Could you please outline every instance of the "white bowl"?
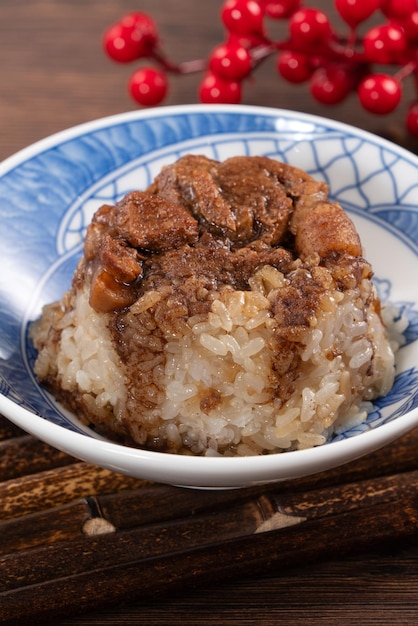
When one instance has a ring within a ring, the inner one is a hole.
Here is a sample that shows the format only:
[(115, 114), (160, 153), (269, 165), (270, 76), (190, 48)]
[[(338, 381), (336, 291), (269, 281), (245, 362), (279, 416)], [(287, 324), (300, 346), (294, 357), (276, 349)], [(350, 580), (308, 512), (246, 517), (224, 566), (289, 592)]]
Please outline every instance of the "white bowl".
[[(387, 141), (341, 123), (300, 113), (262, 107), (199, 105), (161, 108), (128, 113), (81, 125), (43, 140), (5, 161), (0, 167), (0, 237), (1, 255), (0, 290), (0, 412), (26, 431), (77, 458), (141, 478), (178, 485), (211, 488), (237, 487), (295, 478), (338, 466), (382, 447), (418, 425), (418, 157)], [(84, 233), (94, 211), (103, 203), (112, 203), (134, 188), (145, 188), (162, 167), (187, 153), (199, 153), (221, 160), (234, 155), (266, 155), (299, 167), (330, 185), (330, 195), (344, 206), (359, 230), (366, 253), (373, 266), (380, 297), (397, 305), (409, 320), (405, 345), (398, 351), (396, 382), (388, 396), (378, 401), (365, 422), (317, 448), (271, 455), (240, 458), (178, 456), (123, 446), (101, 438), (58, 405), (37, 382), (33, 373), (34, 350), (27, 337), (28, 324), (39, 315), (43, 304), (58, 299), (68, 287), (82, 247)]]

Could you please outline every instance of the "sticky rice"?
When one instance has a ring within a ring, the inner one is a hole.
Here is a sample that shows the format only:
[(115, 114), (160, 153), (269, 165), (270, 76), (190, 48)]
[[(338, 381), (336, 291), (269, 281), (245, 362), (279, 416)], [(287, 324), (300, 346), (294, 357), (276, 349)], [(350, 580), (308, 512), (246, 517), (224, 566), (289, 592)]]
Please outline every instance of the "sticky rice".
[(114, 207), (104, 206), (95, 214), (86, 238), (85, 251), (74, 275), (72, 285), (61, 301), (46, 305), (41, 318), (32, 325), (31, 336), (38, 353), (34, 371), (42, 384), (88, 425), (112, 439), (140, 447), (180, 454), (242, 456), (275, 453), (322, 445), (335, 430), (343, 430), (365, 419), (374, 399), (388, 393), (394, 381), (394, 346), (390, 341), (372, 279), (372, 269), (366, 260), (354, 227), (339, 205), (329, 202), (326, 187), (295, 168), (262, 157), (237, 157), (221, 164), (202, 157), (187, 156), (164, 169), (147, 191), (131, 193)]

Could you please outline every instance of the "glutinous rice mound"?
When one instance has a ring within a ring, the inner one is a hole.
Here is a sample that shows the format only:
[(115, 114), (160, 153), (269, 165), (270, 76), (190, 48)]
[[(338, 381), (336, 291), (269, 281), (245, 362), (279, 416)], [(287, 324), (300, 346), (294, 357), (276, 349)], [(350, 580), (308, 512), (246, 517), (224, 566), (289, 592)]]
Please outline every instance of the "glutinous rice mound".
[(127, 444), (164, 452), (201, 455), (258, 455), (312, 447), (324, 443), (330, 434), (364, 420), (374, 398), (388, 393), (394, 381), (394, 355), (373, 283), (371, 266), (364, 257), (359, 235), (341, 206), (329, 200), (327, 186), (298, 169), (265, 157), (235, 157), (222, 162), (191, 154), (162, 169), (148, 190), (131, 192), (114, 206), (104, 205), (95, 214), (86, 234), (84, 253), (74, 274), (71, 288), (60, 301), (46, 306), (40, 319), (32, 325), (31, 336), (38, 353), (35, 368), (39, 381), (61, 402), (87, 424), (108, 437)]

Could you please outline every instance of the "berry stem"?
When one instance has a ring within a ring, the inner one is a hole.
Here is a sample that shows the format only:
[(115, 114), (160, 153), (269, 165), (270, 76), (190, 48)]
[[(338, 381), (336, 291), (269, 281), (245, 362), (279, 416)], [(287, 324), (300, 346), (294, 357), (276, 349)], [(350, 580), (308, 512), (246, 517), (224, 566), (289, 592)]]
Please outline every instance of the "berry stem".
[(288, 45), (281, 48), (281, 44), (270, 42), (267, 44), (262, 44), (256, 47), (251, 50), (252, 61), (252, 65), (253, 69), (257, 68), (261, 63), (277, 51), (281, 49), (288, 49)]
[(407, 63), (394, 74), (395, 77), (400, 81), (404, 80), (406, 78), (413, 73), (417, 74), (418, 65), (418, 61), (414, 60)]
[[(281, 0), (277, 2), (262, 0), (225, 0), (221, 15), (226, 32), (224, 42), (213, 50), (208, 58), (173, 62), (160, 47), (158, 29), (152, 18), (141, 12), (131, 12), (104, 32), (103, 45), (109, 57), (115, 61), (126, 63), (140, 59), (151, 59), (160, 68), (144, 67), (138, 69), (130, 78), (129, 89), (134, 99), (143, 106), (153, 106), (160, 103), (168, 91), (168, 74), (182, 75), (205, 73), (199, 89), (200, 102), (241, 103), (243, 85), (267, 58), (277, 56), (276, 71), (285, 79), (294, 83), (308, 82), (311, 95), (322, 104), (339, 104), (351, 91), (356, 93), (363, 108), (377, 114), (385, 114), (395, 109), (402, 95), (402, 81), (409, 76), (413, 79), (417, 98), (408, 114), (407, 129), (418, 138), (418, 0), (334, 0), (335, 7), (346, 24), (345, 33), (340, 35), (331, 25), (330, 18), (325, 11), (305, 6), (304, 0)], [(289, 19), (287, 33), (281, 40), (266, 36), (264, 17)], [(363, 36), (358, 29), (377, 11), (382, 12), (386, 21), (379, 25), (366, 28)], [(391, 72), (377, 72), (375, 65), (391, 66)]]
[(201, 72), (206, 69), (208, 64), (206, 59), (196, 59), (195, 60), (185, 61), (181, 62), (178, 67), (179, 69), (179, 73), (184, 74), (188, 74), (192, 73)]
[(356, 30), (353, 26), (350, 30), (349, 35), (347, 39), (347, 44), (350, 49), (355, 50), (355, 47), (358, 41), (357, 32)]
[(199, 59), (180, 62), (182, 63), (172, 63), (159, 49), (154, 49), (152, 53), (152, 58), (167, 72), (175, 74), (180, 74), (182, 75), (201, 72), (207, 68), (207, 60), (203, 59)]

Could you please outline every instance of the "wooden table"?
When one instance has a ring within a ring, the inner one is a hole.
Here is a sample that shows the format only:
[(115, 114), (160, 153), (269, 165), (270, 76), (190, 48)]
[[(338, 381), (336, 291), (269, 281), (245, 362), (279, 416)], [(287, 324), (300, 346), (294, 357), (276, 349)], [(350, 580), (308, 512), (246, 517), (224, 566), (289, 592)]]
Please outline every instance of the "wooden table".
[[(101, 34), (106, 27), (127, 11), (137, 9), (150, 12), (158, 22), (166, 50), (175, 61), (204, 57), (223, 38), (219, 17), (220, 0), (197, 2), (190, 0), (141, 1), (115, 0), (2, 0), (0, 7), (0, 113), (1, 127), (0, 158), (4, 158), (35, 141), (73, 125), (135, 108), (126, 91), (126, 81), (133, 67), (117, 65), (105, 58), (101, 48)], [(339, 558), (330, 555), (322, 561), (296, 567), (239, 576), (227, 581), (218, 579), (194, 590), (184, 588), (155, 600), (132, 597), (123, 605), (56, 619), (53, 623), (62, 626), (96, 624), (220, 624), (224, 625), (279, 624), (294, 626), (310, 624), (367, 625), (412, 625), (418, 623), (418, 534), (407, 541)], [(375, 117), (361, 110), (354, 97), (338, 107), (325, 109), (310, 99), (305, 86), (291, 87), (275, 76), (274, 63), (271, 59), (260, 69), (253, 84), (245, 87), (245, 103), (287, 108), (320, 114), (351, 123), (374, 132), (387, 134), (403, 142), (402, 125), (405, 103), (393, 114), (383, 119)], [(196, 103), (197, 77), (189, 76), (171, 79), (171, 92), (165, 104)], [(117, 489), (118, 478), (107, 475), (103, 477), (110, 491)], [(83, 496), (83, 485), (75, 481), (71, 497)], [(4, 438), (11, 441), (22, 436), (12, 430)], [(45, 467), (32, 465), (33, 476), (45, 471)], [(326, 7), (332, 3), (323, 0), (315, 5)]]

